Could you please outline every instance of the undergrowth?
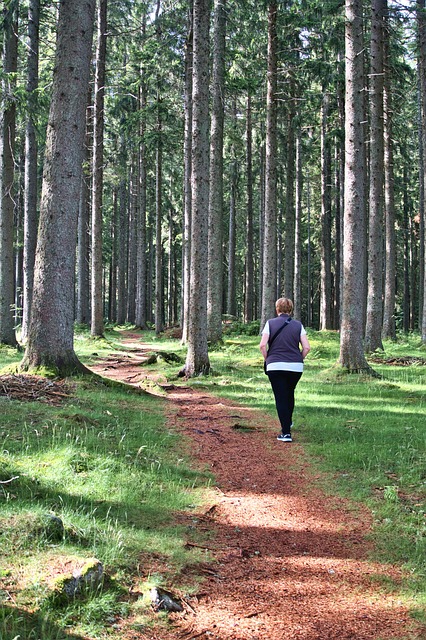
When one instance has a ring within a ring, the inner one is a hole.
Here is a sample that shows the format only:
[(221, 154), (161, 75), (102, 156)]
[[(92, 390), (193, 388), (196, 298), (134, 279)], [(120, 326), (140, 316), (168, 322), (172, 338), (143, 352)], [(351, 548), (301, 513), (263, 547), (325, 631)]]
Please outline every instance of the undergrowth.
[[(401, 335), (396, 342), (385, 342), (385, 351), (371, 355), (371, 365), (380, 377), (346, 373), (336, 366), (339, 354), (339, 336), (337, 332), (308, 332), (312, 349), (305, 363), (305, 371), (297, 388), (293, 433), (296, 441), (302, 442), (309, 455), (313, 470), (320, 470), (324, 473), (323, 487), (325, 491), (367, 504), (374, 518), (375, 557), (384, 562), (403, 564), (407, 570), (406, 594), (415, 599), (416, 613), (425, 623), (426, 583), (426, 432), (424, 427), (426, 415), (426, 367), (424, 363), (424, 349), (418, 336)], [(213, 393), (264, 411), (271, 416), (271, 439), (275, 434), (278, 426), (273, 398), (267, 377), (263, 374), (262, 359), (258, 349), (259, 336), (225, 335), (224, 344), (210, 353), (213, 376), (189, 381), (193, 386), (202, 386)], [(398, 359), (409, 364), (395, 366)], [(175, 372), (170, 368), (168, 374), (171, 379)]]
[[(144, 557), (155, 557), (170, 575), (176, 575), (184, 567), (198, 562), (203, 552), (184, 545), (191, 534), (184, 526), (175, 524), (175, 513), (187, 510), (192, 513), (201, 504), (210, 479), (208, 474), (191, 468), (185, 443), (165, 423), (164, 406), (162, 398), (110, 387), (88, 377), (73, 379), (74, 395), (58, 408), (37, 401), (25, 402), (0, 396), (0, 558), (0, 640), (53, 640), (72, 637), (120, 638), (117, 621), (130, 614), (135, 603), (129, 596), (129, 587), (146, 579), (148, 570), (144, 565)], [(58, 576), (82, 565), (89, 558), (96, 558), (102, 563), (108, 583), (95, 598), (78, 598), (66, 604), (51, 599), (52, 585)], [(116, 333), (96, 345), (96, 353), (119, 348)], [(75, 342), (84, 345), (87, 359), (94, 356), (93, 342), (81, 336)], [(64, 635), (71, 628), (75, 636)]]
[[(76, 380), (75, 396), (58, 408), (39, 403), (0, 399), (0, 482), (0, 595), (4, 603), (0, 610), (0, 640), (28, 639), (59, 640), (67, 638), (119, 638), (116, 621), (133, 613), (142, 620), (147, 605), (142, 597), (133, 602), (127, 596), (131, 583), (147, 584), (164, 582), (164, 575), (148, 576), (143, 564), (144, 553), (158, 558), (171, 576), (178, 576), (180, 569), (201, 559), (195, 548), (184, 548), (188, 532), (173, 523), (176, 511), (192, 511), (202, 500), (210, 481), (209, 475), (193, 470), (185, 443), (166, 425), (162, 398), (137, 395), (84, 378)], [(382, 378), (347, 374), (335, 367), (339, 350), (338, 333), (308, 331), (312, 349), (296, 393), (294, 440), (304, 444), (315, 475), (320, 469), (324, 491), (367, 505), (373, 516), (375, 557), (384, 562), (404, 564), (408, 578), (398, 590), (423, 622), (426, 599), (426, 452), (425, 411), (426, 366), (420, 364), (424, 351), (416, 336), (401, 336), (396, 343), (385, 343), (385, 353), (371, 358), (372, 365)], [(270, 416), (271, 441), (275, 438), (277, 419), (268, 379), (264, 374), (254, 325), (243, 336), (231, 331), (225, 334), (223, 343), (210, 351), (212, 375), (185, 382), (263, 411)], [(111, 584), (99, 597), (56, 607), (49, 601), (49, 582), (66, 564), (80, 561), (94, 556), (103, 563)], [(122, 328), (107, 327), (104, 338), (93, 340), (82, 326), (76, 330), (76, 350), (85, 363), (125, 350), (121, 340)], [(178, 340), (168, 337), (158, 338), (152, 331), (139, 333), (141, 341), (184, 357), (186, 352)], [(160, 360), (146, 368), (180, 385), (179, 366)], [(14, 350), (0, 349), (0, 363), (10, 366), (22, 356)], [(397, 357), (410, 357), (419, 363), (397, 366), (388, 363)], [(63, 522), (59, 534), (51, 526), (55, 517)]]

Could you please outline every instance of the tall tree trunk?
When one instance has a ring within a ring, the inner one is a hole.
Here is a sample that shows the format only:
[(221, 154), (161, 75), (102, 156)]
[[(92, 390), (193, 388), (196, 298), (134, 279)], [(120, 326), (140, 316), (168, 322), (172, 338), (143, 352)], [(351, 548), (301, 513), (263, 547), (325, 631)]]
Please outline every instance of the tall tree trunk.
[[(283, 255), (285, 252), (283, 238), (284, 240), (284, 232), (283, 213), (284, 207), (286, 210), (286, 204), (284, 200), (282, 191), (280, 188), (280, 181), (277, 174), (277, 266), (276, 289), (276, 297), (283, 295), (285, 295), (284, 291), (289, 289), (284, 289), (282, 273), (283, 271), (283, 263), (285, 263), (285, 259), (283, 259)], [(292, 254), (292, 262), (293, 258), (294, 245), (291, 252)], [(292, 298), (289, 292), (288, 297)], [(284, 156), (282, 161), (284, 164)], [(290, 290), (292, 292), (292, 285)], [(285, 258), (287, 258), (286, 254)]]
[[(259, 204), (258, 221), (259, 235), (258, 239), (259, 247), (259, 258), (258, 281), (258, 291), (257, 302), (258, 312), (257, 317), (261, 314), (263, 294), (263, 271), (264, 249), (264, 232), (265, 210), (265, 144), (262, 143), (259, 150)], [(260, 127), (261, 137), (263, 140), (264, 128), (263, 123), (262, 122)]]
[(208, 338), (211, 343), (221, 342), (222, 336), (223, 267), (222, 243), (223, 209), (223, 158), (225, 67), (226, 0), (214, 0), (214, 27), (213, 60), (211, 129), (210, 152), (210, 178), (209, 209), (208, 290), (207, 306), (208, 320)]
[(323, 86), (324, 93), (321, 110), (321, 287), (320, 310), (320, 328), (323, 330), (332, 328), (332, 308), (331, 265), (331, 162), (330, 143), (328, 139), (328, 130), (329, 96)]
[(154, 237), (153, 230), (155, 222), (152, 210), (152, 202), (148, 208), (148, 210), (147, 239), (148, 260), (147, 293), (147, 318), (150, 323), (153, 323), (154, 319), (153, 310), (153, 289), (155, 266), (155, 254), (153, 249), (154, 245)]
[(138, 172), (138, 177), (139, 185), (137, 191), (137, 196), (139, 203), (137, 210), (138, 214), (137, 227), (137, 246), (136, 259), (137, 263), (136, 284), (136, 298), (135, 323), (138, 328), (146, 329), (146, 299), (147, 277), (146, 250), (146, 169), (145, 144), (142, 143), (139, 151)]
[(395, 313), (396, 281), (396, 248), (395, 215), (394, 174), (392, 97), (390, 77), (390, 65), (388, 40), (388, 33), (385, 40), (384, 95), (384, 194), (385, 216), (385, 282), (382, 338), (396, 340)]
[[(23, 204), (22, 200), (23, 196), (23, 183), (22, 185), (23, 173), (22, 169), (19, 173), (18, 195), (15, 210), (15, 220), (14, 224), (15, 236), (14, 245), (15, 243), (15, 255), (14, 260), (15, 264), (14, 275), (15, 282), (14, 289), (14, 320), (15, 326), (19, 325), (22, 321), (22, 302), (23, 280)], [(21, 168), (24, 164), (24, 158), (22, 158)]]
[[(136, 310), (135, 322), (137, 327), (146, 329), (147, 311), (146, 299), (147, 281), (146, 242), (147, 176), (145, 135), (146, 133), (146, 117), (145, 113), (147, 101), (145, 75), (145, 70), (142, 66), (141, 71), (141, 83), (139, 99), (139, 108), (141, 113), (140, 130), (140, 140), (138, 158), (138, 183), (137, 188), (138, 208), (137, 208), (139, 216), (137, 223), (137, 257)], [(144, 13), (142, 25), (142, 37), (145, 38), (147, 13)]]
[(94, 96), (93, 141), (93, 153), (92, 164), (93, 170), (92, 193), (92, 235), (91, 256), (92, 260), (91, 279), (91, 336), (102, 336), (104, 331), (103, 316), (103, 282), (102, 278), (103, 270), (102, 259), (103, 255), (102, 238), (103, 181), (103, 168), (104, 160), (103, 156), (104, 138), (104, 108), (106, 51), (107, 31), (107, 0), (98, 0), (98, 8), (97, 23), (98, 29), (96, 53), (96, 62)]
[(182, 328), (182, 343), (186, 345), (188, 338), (189, 302), (190, 284), (191, 241), (192, 221), (192, 201), (191, 186), (192, 164), (192, 78), (193, 56), (193, 5), (192, 0), (190, 0), (188, 14), (188, 31), (185, 49), (185, 79), (184, 102), (184, 190), (184, 212), (182, 234), (182, 316), (181, 320)]
[(167, 289), (168, 293), (167, 300), (168, 301), (167, 310), (168, 322), (169, 326), (173, 326), (176, 320), (174, 313), (176, 296), (175, 259), (175, 240), (174, 242), (175, 235), (174, 231), (173, 210), (170, 206), (169, 215), (169, 228), (168, 241), (169, 245), (168, 266), (168, 280)]
[(247, 99), (246, 120), (246, 169), (247, 183), (246, 238), (245, 275), (245, 287), (244, 318), (245, 322), (251, 322), (254, 318), (254, 237), (253, 214), (253, 176), (252, 143), (252, 119), (251, 96), (250, 91), (248, 91)]
[[(285, 225), (285, 233), (283, 257), (284, 259), (284, 280), (282, 290), (284, 296), (293, 299), (294, 295), (294, 273), (295, 223), (295, 164), (296, 160), (295, 143), (295, 109), (294, 105), (295, 99), (295, 91), (294, 82), (290, 81), (290, 100), (288, 117), (287, 122), (287, 161), (286, 184)], [(281, 295), (281, 287), (277, 290)]]
[[(118, 197), (118, 213), (117, 240), (117, 311), (116, 316), (118, 324), (124, 324), (126, 319), (127, 299), (126, 283), (127, 265), (127, 239), (128, 221), (127, 198), (126, 181), (122, 179), (119, 186)], [(122, 163), (123, 171), (125, 164), (124, 159), (125, 155), (123, 152)]]
[(342, 187), (341, 180), (341, 162), (342, 146), (340, 141), (336, 136), (335, 143), (335, 172), (334, 176), (335, 192), (335, 269), (334, 292), (333, 320), (333, 328), (338, 329), (340, 325), (341, 283), (341, 264), (342, 230), (342, 200), (341, 191)]
[[(336, 223), (335, 227), (336, 239), (336, 252), (335, 271), (336, 275), (335, 286), (336, 290), (335, 299), (335, 328), (340, 328), (341, 324), (341, 317), (343, 293), (343, 254), (344, 224), (343, 220), (344, 212), (344, 187), (345, 165), (345, 141), (343, 135), (336, 144), (337, 149), (336, 170)], [(345, 89), (344, 82), (338, 82), (337, 96), (339, 125), (343, 132), (345, 128), (344, 124), (345, 118)], [(339, 54), (339, 60), (344, 59), (344, 53)]]
[(296, 196), (295, 209), (296, 213), (295, 222), (295, 242), (294, 253), (295, 257), (294, 266), (294, 293), (293, 297), (294, 307), (293, 313), (294, 317), (300, 320), (302, 316), (301, 310), (302, 308), (302, 285), (301, 281), (302, 251), (302, 239), (301, 235), (302, 219), (302, 204), (303, 182), (301, 143), (301, 137), (299, 133), (296, 138)]
[[(163, 144), (162, 138), (161, 89), (161, 78), (159, 72), (157, 75), (157, 137), (156, 160), (156, 244), (155, 277), (155, 330), (157, 335), (162, 332), (164, 327), (163, 312), (164, 299), (163, 284), (162, 238), (162, 218), (163, 214), (162, 209), (162, 156), (163, 152), (162, 148)], [(161, 1), (157, 0), (156, 11), (156, 35), (158, 49), (161, 45), (160, 7)]]
[(372, 0), (371, 7), (370, 103), (370, 182), (369, 205), (368, 280), (367, 315), (366, 325), (365, 348), (368, 353), (383, 348), (381, 336), (383, 317), (382, 307), (383, 303), (383, 220), (384, 182), (383, 178), (384, 168), (383, 90), (384, 84), (384, 21), (386, 4), (385, 0)]
[(362, 123), (364, 119), (363, 91), (364, 85), (362, 24), (363, 26), (362, 0), (346, 0), (345, 54), (346, 62), (345, 80), (346, 88), (345, 115), (345, 142), (346, 148), (344, 222), (343, 266), (344, 272), (340, 353), (340, 365), (351, 372), (369, 370), (368, 364), (365, 358), (363, 346), (362, 282), (364, 277), (365, 253), (365, 194), (364, 183), (365, 179), (364, 140)]
[(115, 187), (112, 194), (113, 208), (111, 228), (112, 244), (110, 269), (109, 300), (109, 317), (110, 321), (115, 322), (117, 321), (117, 280), (118, 248), (118, 229), (119, 223), (118, 200), (117, 188)]
[(80, 194), (78, 220), (77, 247), (76, 284), (76, 321), (80, 324), (88, 325), (90, 322), (90, 271), (89, 267), (90, 261), (90, 198), (91, 194), (90, 185), (90, 172), (88, 168), (89, 163), (90, 149), (92, 138), (92, 123), (91, 92), (89, 89), (88, 96), (88, 107), (86, 110), (86, 138), (84, 150), (83, 168)]
[[(419, 267), (418, 290), (418, 330), (422, 330), (424, 296), (425, 266), (425, 254), (426, 250), (425, 231), (425, 186), (423, 176), (425, 169), (424, 165), (425, 161), (424, 155), (422, 130), (421, 111), (420, 92), (419, 90), (418, 111), (418, 119), (419, 123), (418, 130), (419, 158)], [(419, 86), (420, 84), (420, 71), (418, 61), (418, 65)]]
[(277, 136), (277, 38), (276, 30), (277, 22), (277, 2), (273, 1), (269, 3), (268, 21), (267, 92), (266, 151), (265, 174), (265, 210), (263, 248), (262, 302), (261, 315), (261, 329), (267, 321), (267, 319), (273, 317), (277, 292), (276, 288), (277, 276), (277, 172), (276, 168)]
[[(155, 330), (157, 335), (162, 332), (164, 327), (163, 316), (163, 298), (164, 300), (163, 285), (162, 234), (162, 143), (160, 138), (157, 142), (156, 159), (156, 191), (155, 208), (156, 212), (155, 223)], [(161, 131), (161, 121), (157, 121), (159, 136)]]
[[(420, 91), (421, 117), (422, 142), (423, 156), (426, 149), (426, 9), (425, 0), (417, 0), (417, 15), (419, 35), (419, 49)], [(421, 326), (422, 343), (426, 345), (426, 286), (425, 265), (423, 262), (423, 304)], [(423, 194), (426, 190), (426, 164), (423, 157), (423, 173), (422, 177), (423, 187)], [(421, 211), (423, 228), (425, 228), (425, 221), (426, 213), (424, 205)], [(423, 261), (425, 260), (426, 254), (426, 246), (424, 243), (423, 248)], [(426, 234), (423, 234), (423, 242), (426, 243)]]
[(11, 0), (3, 10), (3, 55), (2, 102), (0, 116), (0, 342), (12, 346), (17, 345), (14, 324), (14, 255), (13, 251), (14, 235), (14, 161), (16, 118), (16, 104), (14, 96), (16, 84), (17, 62), (18, 4), (17, 0)]
[(132, 163), (130, 180), (129, 227), (128, 242), (127, 297), (127, 322), (135, 325), (136, 301), (137, 269), (137, 228), (139, 217), (138, 206), (139, 208), (138, 187), (139, 176), (137, 170), (136, 154)]
[(411, 301), (410, 278), (410, 238), (409, 215), (408, 173), (408, 168), (407, 166), (408, 160), (406, 157), (403, 172), (403, 248), (404, 246), (403, 256), (403, 331), (408, 334), (410, 327), (410, 315)]
[(418, 253), (416, 228), (416, 224), (414, 219), (412, 207), (410, 209), (409, 225), (410, 231), (410, 286), (412, 293), (411, 297), (410, 320), (410, 331), (414, 331), (416, 324), (416, 314), (418, 302), (417, 295), (418, 290), (417, 286), (418, 262)]
[(77, 233), (78, 207), (84, 151), (86, 98), (89, 80), (95, 5), (95, 0), (74, 0), (73, 4), (65, 2), (60, 4), (57, 44), (53, 80), (53, 89), (47, 134), (40, 216), (39, 234), (36, 254), (33, 301), (31, 320), (26, 351), (22, 365), (23, 369), (45, 366), (63, 375), (83, 368), (73, 349), (75, 260)]
[(36, 91), (38, 87), (39, 47), (39, 28), (40, 0), (30, 0), (28, 12), (28, 63), (27, 80), (28, 106), (29, 112), (26, 126), (25, 143), (24, 230), (23, 277), (23, 294), (22, 341), (26, 341), (29, 326), (31, 309), (34, 273), (34, 265), (37, 236), (37, 142), (35, 121), (36, 105)]
[(193, 127), (192, 150), (192, 218), (191, 253), (191, 274), (188, 331), (188, 351), (184, 371), (186, 376), (206, 374), (210, 371), (207, 337), (207, 293), (208, 213), (209, 191), (209, 108), (209, 0), (194, 0), (193, 24), (194, 44), (193, 71)]
[(308, 168), (307, 175), (307, 322), (308, 326), (312, 326), (313, 322), (312, 301), (313, 303), (312, 286), (312, 254), (311, 231), (311, 183), (309, 170)]
[(235, 156), (235, 149), (234, 147), (231, 173), (230, 195), (229, 218), (228, 251), (228, 264), (227, 287), (227, 313), (232, 316), (236, 316), (237, 311), (236, 300), (236, 234), (237, 230), (236, 225), (236, 207), (237, 181), (238, 175), (237, 162)]

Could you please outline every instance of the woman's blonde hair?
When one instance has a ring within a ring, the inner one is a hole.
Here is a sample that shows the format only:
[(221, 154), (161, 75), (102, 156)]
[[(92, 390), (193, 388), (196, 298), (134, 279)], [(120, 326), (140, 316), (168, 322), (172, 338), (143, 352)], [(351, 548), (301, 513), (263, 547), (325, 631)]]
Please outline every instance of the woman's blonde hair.
[(289, 314), (291, 315), (293, 311), (293, 303), (291, 299), (287, 298), (279, 298), (276, 302), (276, 310), (278, 314), (285, 313), (285, 314)]

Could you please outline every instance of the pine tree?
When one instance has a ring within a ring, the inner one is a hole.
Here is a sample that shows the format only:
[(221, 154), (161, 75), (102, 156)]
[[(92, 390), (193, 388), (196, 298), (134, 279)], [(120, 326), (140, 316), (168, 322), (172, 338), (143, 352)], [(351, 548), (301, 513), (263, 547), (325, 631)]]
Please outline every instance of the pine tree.
[(27, 347), (22, 365), (23, 369), (46, 367), (64, 375), (84, 369), (73, 349), (74, 308), (75, 252), (77, 236), (78, 208), (84, 150), (86, 98), (88, 89), (94, 19), (95, 0), (76, 0), (72, 3), (60, 3), (58, 31), (52, 96), (47, 136), (40, 215), (39, 235), (36, 255), (33, 302)]

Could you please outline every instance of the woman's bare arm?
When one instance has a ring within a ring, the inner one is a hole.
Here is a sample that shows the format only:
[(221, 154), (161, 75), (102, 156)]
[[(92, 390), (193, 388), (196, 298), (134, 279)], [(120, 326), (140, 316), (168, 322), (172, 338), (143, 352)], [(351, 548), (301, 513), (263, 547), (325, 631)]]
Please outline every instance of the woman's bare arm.
[(302, 348), (302, 358), (305, 359), (311, 348), (308, 339), (306, 335), (301, 335), (300, 340), (300, 341)]

